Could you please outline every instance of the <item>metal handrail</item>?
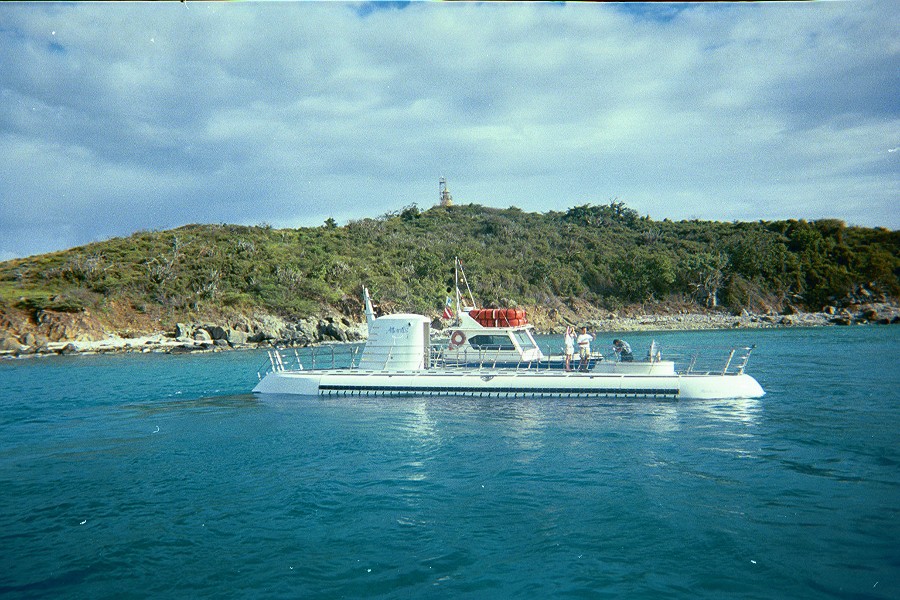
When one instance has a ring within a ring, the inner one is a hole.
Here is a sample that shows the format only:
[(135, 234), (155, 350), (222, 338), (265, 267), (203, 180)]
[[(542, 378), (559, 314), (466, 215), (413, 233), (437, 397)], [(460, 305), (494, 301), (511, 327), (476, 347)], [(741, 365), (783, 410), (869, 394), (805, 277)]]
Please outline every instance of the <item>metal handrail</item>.
[(743, 374), (745, 368), (749, 360), (751, 353), (756, 346), (755, 344), (745, 348), (746, 352), (743, 357), (737, 370), (737, 374)]
[[(257, 373), (259, 379), (269, 372), (278, 371), (318, 369), (357, 369), (361, 347), (357, 344), (329, 344), (298, 349), (273, 348), (268, 351), (266, 359), (259, 367)], [(706, 374), (739, 375), (744, 373), (755, 346), (706, 347), (701, 350), (672, 347), (661, 348), (662, 360), (675, 362), (677, 372), (684, 374)], [(497, 369), (502, 358), (499, 350), (471, 352), (471, 349), (452, 351), (441, 345), (429, 345), (425, 368), (467, 371)], [(549, 352), (540, 360), (530, 360), (509, 358), (507, 369), (515, 372), (550, 370), (564, 363), (559, 355)], [(389, 353), (397, 352), (397, 348), (392, 344)], [(386, 361), (382, 368), (388, 366)]]
[(726, 375), (729, 365), (730, 365), (735, 353), (735, 349), (731, 349), (729, 356), (722, 371), (722, 375)]
[[(748, 363), (752, 351), (755, 346), (746, 346), (726, 347), (707, 347), (700, 350), (675, 347), (662, 348), (662, 360), (676, 362), (676, 371), (686, 374), (706, 374), (739, 375), (743, 373)], [(687, 365), (679, 369), (678, 364)]]
[(257, 375), (260, 380), (266, 373), (291, 370), (356, 368), (360, 349), (358, 345), (329, 345), (320, 346), (311, 346), (300, 349), (292, 348), (272, 348), (267, 351), (267, 360), (258, 368)]

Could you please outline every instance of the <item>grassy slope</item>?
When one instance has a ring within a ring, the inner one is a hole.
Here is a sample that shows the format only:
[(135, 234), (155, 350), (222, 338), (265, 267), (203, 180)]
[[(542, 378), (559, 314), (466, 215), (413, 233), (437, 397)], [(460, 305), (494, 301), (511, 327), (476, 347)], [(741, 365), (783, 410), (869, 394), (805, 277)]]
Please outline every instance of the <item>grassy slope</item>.
[(618, 203), (575, 207), (566, 212), (528, 213), (515, 208), (501, 210), (472, 205), (420, 210), (414, 206), (378, 218), (355, 221), (347, 225), (283, 230), (227, 225), (191, 225), (168, 231), (139, 233), (64, 251), (0, 263), (0, 310), (33, 312), (44, 308), (75, 312), (86, 309), (102, 320), (144, 324), (219, 318), (258, 311), (296, 318), (337, 312), (357, 318), (361, 312), (359, 293), (364, 284), (391, 310), (408, 310), (436, 314), (445, 296), (454, 256), (462, 258), (480, 305), (495, 302), (545, 308), (589, 306), (615, 310), (631, 304), (688, 303), (709, 307), (712, 298), (730, 309), (779, 310), (788, 303), (811, 311), (839, 301), (864, 285), (895, 299), (900, 291), (900, 231), (851, 227), (835, 220), (743, 223), (653, 221)]

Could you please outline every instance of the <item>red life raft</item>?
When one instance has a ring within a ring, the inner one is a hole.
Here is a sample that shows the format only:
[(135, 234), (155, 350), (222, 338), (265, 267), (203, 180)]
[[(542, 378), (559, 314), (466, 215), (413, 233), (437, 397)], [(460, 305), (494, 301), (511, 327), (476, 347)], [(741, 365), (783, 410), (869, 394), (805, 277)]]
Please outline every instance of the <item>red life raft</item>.
[(484, 327), (516, 327), (525, 325), (528, 323), (524, 309), (516, 308), (502, 308), (498, 309), (473, 309), (467, 314)]

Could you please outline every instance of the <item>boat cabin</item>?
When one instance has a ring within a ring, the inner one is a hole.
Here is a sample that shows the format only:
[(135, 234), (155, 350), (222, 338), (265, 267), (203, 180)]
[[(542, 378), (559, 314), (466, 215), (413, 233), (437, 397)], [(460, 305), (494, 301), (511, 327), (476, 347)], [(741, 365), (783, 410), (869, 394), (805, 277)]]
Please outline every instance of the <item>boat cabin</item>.
[[(532, 328), (524, 318), (524, 312), (519, 309), (473, 309), (460, 312), (458, 323), (449, 329), (449, 343), (442, 342), (433, 346), (433, 355), (439, 365), (502, 368), (517, 368), (538, 363), (546, 358), (532, 336)], [(515, 315), (512, 319), (506, 315)]]

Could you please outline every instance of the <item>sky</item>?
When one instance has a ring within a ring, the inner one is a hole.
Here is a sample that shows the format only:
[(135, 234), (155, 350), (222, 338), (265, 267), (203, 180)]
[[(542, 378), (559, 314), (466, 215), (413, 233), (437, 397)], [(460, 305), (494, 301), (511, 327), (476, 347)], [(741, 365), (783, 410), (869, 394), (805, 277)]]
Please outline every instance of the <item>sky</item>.
[(415, 204), (424, 210), (438, 202), (439, 178), (446, 177), (455, 203), (548, 212), (617, 200), (653, 219), (754, 220), (838, 218), (852, 225), (900, 228), (900, 32), (896, 2), (852, 2), (722, 4), (442, 3), (251, 2), (247, 3), (0, 3), (0, 260), (45, 253), (148, 230), (164, 230), (195, 222), (304, 227), (380, 216)]

